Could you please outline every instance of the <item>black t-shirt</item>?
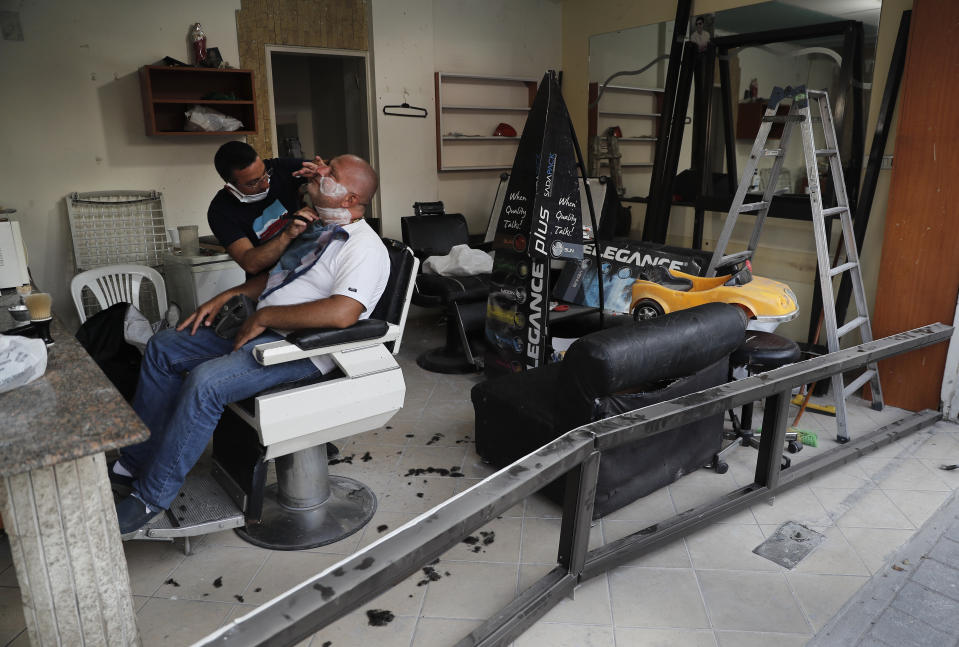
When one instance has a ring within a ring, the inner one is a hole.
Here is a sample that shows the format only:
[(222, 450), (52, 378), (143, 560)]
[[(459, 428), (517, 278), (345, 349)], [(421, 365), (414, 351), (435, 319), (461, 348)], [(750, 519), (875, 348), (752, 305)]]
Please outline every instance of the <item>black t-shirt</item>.
[(291, 175), (302, 167), (302, 160), (285, 158), (265, 160), (266, 166), (273, 169), (268, 194), (265, 199), (254, 203), (242, 203), (226, 188), (221, 189), (214, 197), (208, 209), (208, 223), (219, 243), (225, 247), (245, 236), (255, 247), (267, 241), (285, 228), (289, 221), (282, 218), (287, 213), (293, 213), (302, 207), (297, 188), (306, 181)]

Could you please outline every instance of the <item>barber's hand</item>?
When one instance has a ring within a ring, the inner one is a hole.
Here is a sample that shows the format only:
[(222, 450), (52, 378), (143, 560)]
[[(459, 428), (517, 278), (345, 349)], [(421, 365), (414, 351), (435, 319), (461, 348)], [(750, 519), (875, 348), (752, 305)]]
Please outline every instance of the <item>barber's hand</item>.
[(328, 167), (327, 163), (318, 155), (314, 157), (314, 161), (304, 161), (300, 170), (294, 172), (291, 174), (295, 177), (310, 179), (321, 176), (325, 173), (321, 172)]
[(238, 350), (249, 341), (260, 335), (266, 330), (266, 326), (259, 324), (261, 310), (258, 310), (244, 321), (237, 333), (234, 342), (233, 351)]
[(312, 223), (318, 219), (317, 213), (311, 208), (307, 207), (303, 207), (292, 216), (290, 223), (283, 232), (291, 239), (297, 237), (307, 229)]
[(200, 325), (209, 326), (212, 324), (213, 320), (232, 295), (223, 293), (204, 303), (198, 307), (196, 311), (179, 324), (175, 330), (181, 331), (188, 327), (192, 324), (191, 335), (195, 335)]
[(300, 169), (292, 173), (293, 177), (311, 179), (318, 175), (318, 169), (316, 163), (305, 161)]

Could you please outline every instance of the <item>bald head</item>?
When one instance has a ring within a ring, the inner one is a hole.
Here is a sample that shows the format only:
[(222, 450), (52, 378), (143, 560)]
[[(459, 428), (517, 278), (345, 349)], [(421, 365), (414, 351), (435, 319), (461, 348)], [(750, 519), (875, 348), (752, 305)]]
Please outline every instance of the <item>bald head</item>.
[(364, 207), (369, 204), (378, 187), (378, 176), (372, 167), (364, 160), (356, 155), (347, 154), (339, 156), (330, 161), (330, 166), (338, 182), (357, 195), (359, 204)]

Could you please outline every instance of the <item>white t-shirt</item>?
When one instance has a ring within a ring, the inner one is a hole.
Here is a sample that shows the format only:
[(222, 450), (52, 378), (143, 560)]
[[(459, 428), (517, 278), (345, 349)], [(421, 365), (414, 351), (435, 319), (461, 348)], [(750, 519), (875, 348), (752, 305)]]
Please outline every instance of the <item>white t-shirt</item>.
[[(317, 262), (309, 270), (286, 285), (276, 290), (259, 302), (257, 307), (295, 305), (323, 299), (335, 295), (347, 296), (361, 303), (365, 307), (359, 319), (368, 318), (384, 291), (389, 277), (390, 269), (389, 255), (382, 241), (363, 219), (342, 227), (350, 235), (347, 240), (336, 239), (332, 241)], [(333, 369), (335, 363), (327, 356), (318, 356), (310, 359), (324, 374)], [(286, 334), (290, 331), (276, 330), (281, 334)]]

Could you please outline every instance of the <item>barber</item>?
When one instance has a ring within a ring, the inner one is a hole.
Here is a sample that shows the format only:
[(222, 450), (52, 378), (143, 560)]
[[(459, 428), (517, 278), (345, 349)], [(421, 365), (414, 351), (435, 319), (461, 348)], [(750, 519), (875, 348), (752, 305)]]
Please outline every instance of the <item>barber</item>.
[(215, 168), (226, 184), (214, 197), (208, 209), (208, 223), (218, 241), (250, 277), (273, 267), (290, 243), (302, 233), (317, 216), (312, 210), (301, 208), (300, 186), (316, 174), (316, 164), (297, 159), (285, 158), (262, 160), (254, 149), (244, 142), (230, 141), (220, 147), (214, 157)]

